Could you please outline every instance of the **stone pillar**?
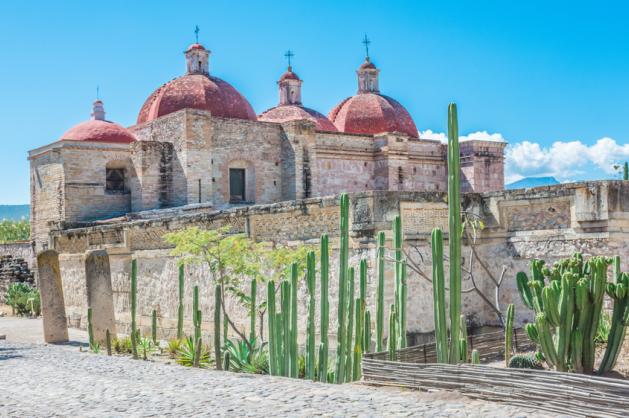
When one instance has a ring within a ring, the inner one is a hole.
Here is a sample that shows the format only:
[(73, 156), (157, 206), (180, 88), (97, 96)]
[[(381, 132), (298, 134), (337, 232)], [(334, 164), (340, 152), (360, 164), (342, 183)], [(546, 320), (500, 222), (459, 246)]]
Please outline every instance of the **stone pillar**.
[(108, 328), (113, 338), (116, 335), (112, 285), (111, 280), (109, 257), (105, 250), (94, 250), (87, 253), (85, 261), (85, 270), (87, 297), (88, 307), (92, 307), (92, 324), (94, 337), (95, 341), (102, 343), (105, 341), (106, 331)]
[(41, 303), (43, 322), (44, 341), (47, 343), (54, 343), (67, 342), (69, 338), (68, 335), (67, 320), (59, 266), (58, 253), (53, 250), (48, 250), (38, 254), (37, 258), (37, 262), (39, 278), (39, 284), (41, 295)]

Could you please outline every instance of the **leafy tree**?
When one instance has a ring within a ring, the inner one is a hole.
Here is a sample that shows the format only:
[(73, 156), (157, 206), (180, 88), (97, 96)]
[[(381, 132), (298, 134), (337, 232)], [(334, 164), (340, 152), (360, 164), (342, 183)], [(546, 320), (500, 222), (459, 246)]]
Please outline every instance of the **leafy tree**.
[(25, 219), (21, 219), (20, 221), (14, 221), (5, 219), (0, 222), (0, 243), (10, 242), (14, 241), (23, 240), (28, 240), (30, 236), (30, 224), (29, 220)]
[[(246, 280), (256, 280), (264, 283), (269, 278), (280, 280), (288, 276), (289, 267), (292, 262), (297, 262), (301, 272), (305, 269), (305, 259), (309, 248), (302, 246), (294, 248), (283, 246), (270, 245), (266, 243), (257, 243), (242, 234), (232, 234), (229, 227), (207, 230), (196, 227), (190, 227), (183, 230), (166, 234), (163, 237), (165, 241), (175, 246), (171, 254), (178, 257), (180, 263), (188, 265), (207, 265), (212, 273), (212, 277), (221, 288), (221, 305), (226, 320), (231, 328), (248, 346), (249, 350), (252, 350), (251, 344), (243, 332), (236, 327), (226, 309), (225, 302), (225, 294), (228, 293), (237, 300), (248, 312), (251, 304), (251, 297), (241, 289)], [(261, 318), (259, 322), (262, 329), (266, 303), (262, 302), (256, 307)]]

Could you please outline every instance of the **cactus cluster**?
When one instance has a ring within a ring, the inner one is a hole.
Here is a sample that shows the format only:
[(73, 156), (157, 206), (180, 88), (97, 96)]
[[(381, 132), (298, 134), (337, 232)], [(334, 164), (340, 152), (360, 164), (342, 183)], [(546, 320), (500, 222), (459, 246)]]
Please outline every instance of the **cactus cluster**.
[(542, 365), (539, 361), (534, 354), (516, 354), (511, 357), (507, 365), (508, 368), (513, 368), (536, 369), (543, 369)]
[[(580, 253), (576, 253), (572, 257), (558, 261), (548, 268), (543, 260), (532, 260), (530, 279), (523, 271), (516, 275), (517, 286), (524, 304), (536, 314), (535, 323), (527, 324), (526, 329), (529, 338), (538, 344), (548, 365), (560, 371), (572, 371), (591, 374), (594, 370), (595, 348), (595, 338), (602, 312), (605, 293), (614, 301), (610, 335), (606, 350), (598, 371), (602, 374), (612, 369), (617, 358), (629, 317), (629, 275), (620, 272), (620, 259), (595, 256), (586, 261)], [(608, 282), (608, 270), (613, 263), (613, 282)]]
[(446, 321), (445, 287), (443, 241), (443, 234), (440, 228), (434, 228), (431, 237), (433, 294), (436, 346), (438, 362), (456, 364), (462, 361), (467, 361), (468, 353), (465, 319), (461, 314), (461, 235), (462, 231), (460, 201), (460, 160), (458, 130), (457, 111), (455, 104), (450, 104), (448, 110), (448, 210), (449, 220), (448, 224), (449, 232), (449, 302), (450, 337), (448, 340), (448, 325)]

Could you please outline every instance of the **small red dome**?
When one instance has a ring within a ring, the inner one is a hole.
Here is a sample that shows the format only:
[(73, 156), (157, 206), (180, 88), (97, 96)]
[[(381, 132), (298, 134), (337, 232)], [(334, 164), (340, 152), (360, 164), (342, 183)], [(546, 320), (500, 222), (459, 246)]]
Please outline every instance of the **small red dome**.
[(337, 130), (333, 123), (326, 117), (322, 114), (312, 109), (297, 105), (280, 105), (266, 111), (259, 115), (258, 120), (268, 122), (282, 123), (294, 120), (301, 120), (305, 119), (314, 122), (317, 130), (337, 132)]
[(115, 143), (131, 143), (136, 139), (132, 133), (125, 128), (113, 122), (102, 120), (96, 120), (92, 119), (78, 124), (67, 131), (60, 137), (60, 140), (91, 141)]
[(375, 134), (385, 132), (399, 132), (404, 133), (414, 138), (418, 138), (418, 131), (415, 124), (407, 110), (398, 102), (390, 97), (374, 93), (361, 93), (346, 99), (340, 103), (329, 113), (328, 117), (339, 131), (351, 133), (366, 134)]
[(299, 76), (295, 73), (293, 72), (291, 67), (289, 66), (286, 72), (282, 74), (282, 75), (279, 80), (279, 82), (289, 79), (294, 80), (300, 80)]
[(191, 50), (196, 49), (205, 50), (205, 47), (202, 45), (198, 43), (194, 43), (189, 46), (186, 51), (187, 52)]
[(209, 111), (213, 116), (228, 118), (242, 119), (256, 121), (256, 116), (254, 110), (246, 99), (233, 87), (228, 83), (216, 77), (199, 74), (188, 74), (177, 78), (165, 84), (152, 93), (145, 102), (138, 116), (137, 123), (140, 124), (177, 111), (186, 108), (191, 108)]

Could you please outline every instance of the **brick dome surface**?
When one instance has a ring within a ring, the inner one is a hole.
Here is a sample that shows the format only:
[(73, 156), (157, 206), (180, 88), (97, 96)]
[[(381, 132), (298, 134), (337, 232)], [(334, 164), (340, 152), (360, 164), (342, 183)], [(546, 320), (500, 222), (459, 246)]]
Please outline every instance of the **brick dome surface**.
[(346, 99), (340, 103), (329, 113), (328, 117), (338, 130), (344, 132), (362, 134), (375, 134), (385, 132), (400, 132), (415, 138), (419, 137), (416, 126), (407, 110), (397, 101), (387, 96), (374, 93), (361, 93)]
[(259, 115), (258, 120), (263, 121), (281, 123), (293, 120), (301, 120), (305, 119), (314, 122), (317, 130), (337, 132), (337, 129), (331, 121), (321, 113), (309, 108), (297, 105), (280, 105), (266, 111)]
[(88, 120), (73, 127), (64, 133), (59, 139), (64, 140), (89, 141), (117, 143), (130, 143), (136, 140), (134, 135), (127, 129), (113, 122), (102, 120)]
[(233, 87), (228, 83), (216, 77), (199, 74), (188, 74), (177, 78), (163, 85), (150, 95), (142, 107), (137, 119), (138, 124), (144, 123), (185, 108), (191, 108), (209, 111), (213, 116), (228, 118), (242, 119), (256, 121), (256, 116), (254, 110), (246, 99)]

